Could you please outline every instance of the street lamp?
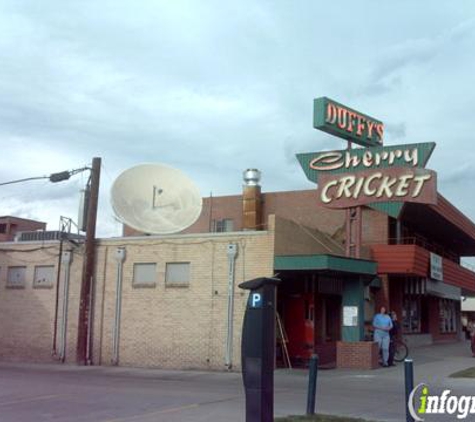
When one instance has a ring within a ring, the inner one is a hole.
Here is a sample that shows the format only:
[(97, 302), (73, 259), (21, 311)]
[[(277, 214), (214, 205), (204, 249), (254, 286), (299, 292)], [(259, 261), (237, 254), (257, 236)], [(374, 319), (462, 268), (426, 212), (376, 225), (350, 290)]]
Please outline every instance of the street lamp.
[(62, 181), (67, 180), (72, 176), (79, 173), (88, 170), (92, 169), (89, 167), (82, 167), (84, 168), (69, 170), (71, 171), (64, 171), (56, 173), (52, 173), (51, 175), (47, 176), (41, 176), (25, 178), (11, 181), (5, 182), (0, 183), (0, 186), (6, 185), (26, 182), (35, 180), (48, 179), (53, 183), (61, 182)]

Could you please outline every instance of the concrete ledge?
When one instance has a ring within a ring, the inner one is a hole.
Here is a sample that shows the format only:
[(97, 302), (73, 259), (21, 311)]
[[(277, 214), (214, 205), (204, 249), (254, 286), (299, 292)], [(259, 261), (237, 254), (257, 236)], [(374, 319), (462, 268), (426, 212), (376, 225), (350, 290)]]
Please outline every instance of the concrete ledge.
[(378, 362), (379, 352), (377, 343), (364, 341), (362, 342), (345, 342), (339, 341), (337, 344), (337, 368), (352, 369), (373, 369), (378, 368), (379, 364)]

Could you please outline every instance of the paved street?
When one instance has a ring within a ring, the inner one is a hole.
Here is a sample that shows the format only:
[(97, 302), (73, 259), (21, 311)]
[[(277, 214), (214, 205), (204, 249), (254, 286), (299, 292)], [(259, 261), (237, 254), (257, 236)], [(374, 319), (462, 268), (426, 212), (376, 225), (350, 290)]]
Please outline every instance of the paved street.
[[(82, 367), (55, 365), (42, 365), (1, 363), (0, 368), (0, 422), (82, 421), (105, 422), (150, 422), (165, 421), (242, 422), (244, 418), (244, 401), (240, 374), (122, 368)], [(404, 401), (403, 366), (394, 368), (369, 371), (328, 370), (319, 372), (318, 389), (318, 410), (322, 412), (371, 418), (375, 420), (400, 421), (404, 419)], [(432, 392), (449, 387), (456, 394), (473, 394), (474, 380), (455, 380), (446, 378), (450, 373), (475, 365), (475, 360), (469, 356), (467, 343), (427, 347), (414, 350), (416, 382), (428, 382)], [(305, 411), (307, 379), (305, 370), (278, 370), (276, 374), (276, 415), (301, 414)], [(426, 417), (426, 420), (445, 420)]]

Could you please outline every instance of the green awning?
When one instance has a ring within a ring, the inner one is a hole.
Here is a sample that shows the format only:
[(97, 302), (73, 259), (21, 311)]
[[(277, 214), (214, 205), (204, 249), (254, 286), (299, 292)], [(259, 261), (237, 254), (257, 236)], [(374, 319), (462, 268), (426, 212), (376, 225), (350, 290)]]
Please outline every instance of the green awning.
[(358, 274), (373, 275), (377, 275), (377, 263), (374, 261), (324, 254), (320, 254), (316, 255), (309, 255), (275, 256), (274, 259), (274, 270), (304, 270), (327, 271), (333, 271)]

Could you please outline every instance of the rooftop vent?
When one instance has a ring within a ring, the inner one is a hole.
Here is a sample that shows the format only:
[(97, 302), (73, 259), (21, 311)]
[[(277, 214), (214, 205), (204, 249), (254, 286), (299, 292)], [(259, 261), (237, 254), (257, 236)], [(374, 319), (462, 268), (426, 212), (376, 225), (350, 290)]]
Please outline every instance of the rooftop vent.
[(261, 178), (261, 173), (259, 170), (255, 169), (248, 169), (243, 172), (243, 179), (246, 186), (259, 186), (259, 182)]

